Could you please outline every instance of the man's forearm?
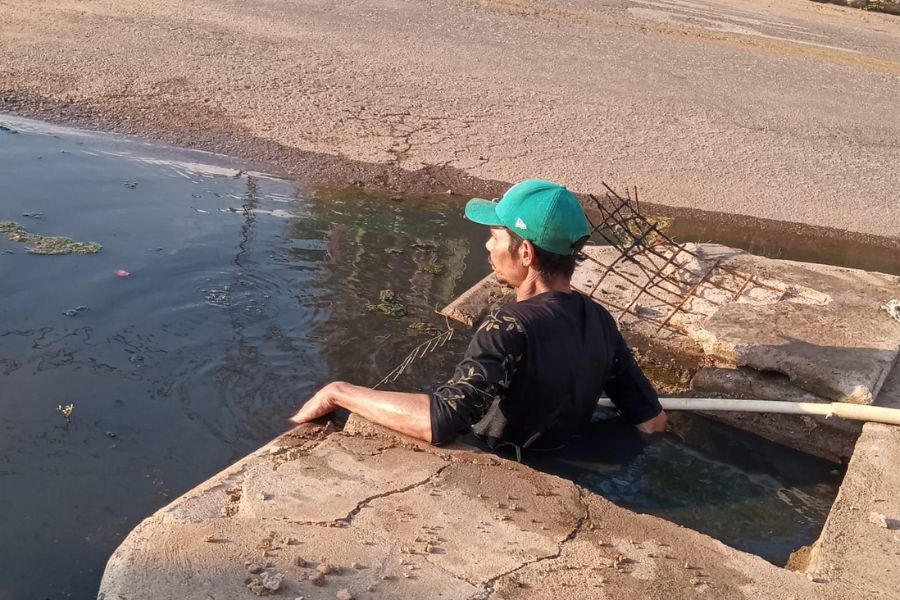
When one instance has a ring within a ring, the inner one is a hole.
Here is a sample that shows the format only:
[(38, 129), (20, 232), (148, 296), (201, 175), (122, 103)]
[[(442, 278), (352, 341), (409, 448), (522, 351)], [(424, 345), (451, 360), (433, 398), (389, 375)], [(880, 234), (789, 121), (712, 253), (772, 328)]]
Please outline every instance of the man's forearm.
[(376, 390), (344, 383), (340, 383), (334, 386), (332, 399), (335, 404), (370, 421), (407, 435), (430, 443), (432, 439), (430, 408), (430, 397), (423, 393), (408, 393)]

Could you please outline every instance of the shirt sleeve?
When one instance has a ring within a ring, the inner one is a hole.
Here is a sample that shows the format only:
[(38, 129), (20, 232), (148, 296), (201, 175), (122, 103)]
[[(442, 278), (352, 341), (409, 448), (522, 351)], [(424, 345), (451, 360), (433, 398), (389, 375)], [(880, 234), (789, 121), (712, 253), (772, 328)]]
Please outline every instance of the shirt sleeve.
[(440, 386), (430, 396), (430, 414), (433, 444), (440, 444), (452, 441), (459, 435), (469, 430), (474, 423), (481, 419), (494, 401), (507, 390), (525, 353), (525, 334), (519, 322), (513, 317), (503, 313), (502, 309), (486, 316), (476, 331), (461, 362), (456, 366), (452, 379)]
[(659, 402), (657, 392), (637, 364), (630, 350), (620, 334), (619, 339), (610, 376), (605, 389), (613, 403), (627, 421), (635, 425), (654, 418), (662, 412), (662, 407)]

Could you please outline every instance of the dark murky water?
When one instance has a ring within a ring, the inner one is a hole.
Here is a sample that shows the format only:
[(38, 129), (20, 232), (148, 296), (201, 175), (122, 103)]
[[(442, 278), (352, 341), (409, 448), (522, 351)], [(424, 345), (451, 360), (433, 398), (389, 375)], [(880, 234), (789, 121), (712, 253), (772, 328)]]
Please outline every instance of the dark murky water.
[[(37, 256), (0, 237), (0, 598), (87, 598), (95, 594), (107, 556), (142, 518), (288, 428), (285, 419), (321, 384), (334, 378), (373, 385), (428, 335), (409, 329), (416, 321), (443, 326), (435, 311), (486, 274), (483, 230), (461, 219), (461, 205), (445, 198), (395, 201), (373, 198), (362, 190), (314, 193), (290, 182), (244, 171), (223, 158), (9, 119), (0, 119), (20, 133), (0, 130), (0, 219), (22, 222), (31, 232), (99, 242), (105, 247), (99, 255)], [(646, 448), (623, 426), (604, 421), (593, 439), (586, 438), (562, 454), (527, 460), (578, 481), (624, 505), (706, 531), (726, 542), (782, 563), (789, 551), (816, 538), (839, 483), (827, 464), (752, 437), (710, 430), (703, 448), (672, 438)], [(449, 375), (469, 336), (461, 329), (446, 350), (421, 361), (395, 385), (409, 389), (430, 385)], [(400, 295), (410, 314), (400, 319), (367, 312), (366, 305), (388, 286)], [(69, 426), (55, 408), (72, 403), (75, 407)], [(440, 275), (424, 270), (432, 262), (446, 267)]]

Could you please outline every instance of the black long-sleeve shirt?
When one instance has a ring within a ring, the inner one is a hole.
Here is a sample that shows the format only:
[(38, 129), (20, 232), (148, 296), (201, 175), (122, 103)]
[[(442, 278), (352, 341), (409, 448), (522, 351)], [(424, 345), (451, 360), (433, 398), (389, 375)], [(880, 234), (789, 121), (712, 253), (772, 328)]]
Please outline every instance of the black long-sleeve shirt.
[(431, 394), (430, 406), (433, 443), (450, 442), (460, 434), (472, 431), (494, 443), (507, 442), (523, 447), (548, 447), (562, 445), (584, 424), (588, 423), (599, 398), (604, 390), (625, 418), (635, 424), (651, 419), (662, 411), (657, 394), (636, 363), (610, 314), (602, 306), (580, 293), (546, 292), (523, 301), (509, 304), (487, 316), (480, 324), (452, 379)]

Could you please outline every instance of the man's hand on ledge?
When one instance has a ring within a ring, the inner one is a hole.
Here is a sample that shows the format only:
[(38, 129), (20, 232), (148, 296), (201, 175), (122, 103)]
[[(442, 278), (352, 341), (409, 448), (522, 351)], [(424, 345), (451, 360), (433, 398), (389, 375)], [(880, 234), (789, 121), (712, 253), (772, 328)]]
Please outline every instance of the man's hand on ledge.
[(647, 421), (637, 424), (636, 428), (644, 440), (650, 442), (656, 441), (661, 438), (666, 429), (668, 419), (665, 411), (661, 411), (657, 416)]
[(332, 382), (323, 387), (306, 402), (302, 407), (290, 420), (295, 423), (300, 424), (310, 422), (333, 412), (337, 406), (335, 401), (337, 388), (341, 385), (341, 382)]
[(408, 393), (377, 390), (342, 382), (332, 382), (317, 392), (290, 420), (299, 424), (315, 420), (332, 412), (339, 407), (347, 410), (375, 423), (426, 442), (431, 442), (430, 400), (428, 395), (421, 393)]

